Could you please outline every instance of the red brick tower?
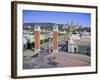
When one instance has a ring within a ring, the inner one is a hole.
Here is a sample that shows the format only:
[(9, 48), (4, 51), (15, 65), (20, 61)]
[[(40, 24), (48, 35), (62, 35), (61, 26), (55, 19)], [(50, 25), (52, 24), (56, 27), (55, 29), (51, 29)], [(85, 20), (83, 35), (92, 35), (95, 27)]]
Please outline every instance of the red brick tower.
[(34, 26), (35, 35), (34, 39), (35, 37), (35, 51), (37, 54), (40, 50), (40, 27), (41, 26), (38, 25)]
[(53, 28), (53, 52), (58, 52), (58, 25), (54, 25)]

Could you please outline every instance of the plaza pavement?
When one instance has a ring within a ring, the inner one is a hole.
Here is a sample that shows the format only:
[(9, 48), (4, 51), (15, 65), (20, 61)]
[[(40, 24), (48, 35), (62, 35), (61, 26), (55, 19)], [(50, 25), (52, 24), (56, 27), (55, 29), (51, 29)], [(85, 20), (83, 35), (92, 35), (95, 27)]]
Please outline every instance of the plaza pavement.
[(33, 56), (34, 52), (30, 50), (26, 50), (25, 52), (24, 50), (23, 57), (23, 69), (32, 69), (45, 68), (49, 68), (64, 67), (77, 67), (86, 66), (90, 66), (91, 64), (91, 59), (90, 61), (91, 57), (86, 55), (73, 53), (61, 52), (60, 51), (58, 52), (48, 54), (46, 53), (42, 53), (44, 54), (34, 56), (34, 54)]

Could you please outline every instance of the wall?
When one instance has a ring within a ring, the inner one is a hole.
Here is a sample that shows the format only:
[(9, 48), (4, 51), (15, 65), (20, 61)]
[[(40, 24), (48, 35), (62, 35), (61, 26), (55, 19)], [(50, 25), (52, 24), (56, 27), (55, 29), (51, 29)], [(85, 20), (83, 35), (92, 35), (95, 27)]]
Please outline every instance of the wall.
[[(11, 58), (11, 11), (10, 13), (11, 7), (10, 9), (11, 3), (10, 5), (11, 0), (0, 0), (0, 80), (14, 80), (10, 78)], [(99, 69), (99, 73), (97, 74), (80, 75), (69, 76), (53, 77), (37, 78), (33, 78), (35, 79), (34, 80), (55, 80), (57, 79), (58, 80), (100, 80), (100, 69)], [(48, 2), (59, 3), (76, 4), (87, 5), (100, 5), (100, 0), (30, 0), (33, 1)], [(97, 22), (100, 22), (100, 18), (99, 18), (100, 16), (98, 16), (99, 21)], [(100, 66), (100, 63), (98, 63), (99, 68)], [(98, 27), (98, 29), (99, 31), (100, 29), (100, 27)], [(97, 41), (100, 41), (100, 37), (99, 35), (99, 40)], [(98, 54), (98, 56), (99, 58), (100, 56), (100, 54)], [(100, 61), (100, 58), (97, 59), (99, 60), (97, 61)], [(100, 34), (100, 32), (98, 31), (98, 34)], [(100, 43), (100, 42), (98, 42), (98, 46)], [(100, 6), (99, 6), (99, 10), (100, 10)], [(98, 12), (100, 15), (100, 11)], [(99, 52), (97, 53), (99, 53), (100, 51), (99, 49)], [(34, 79), (28, 79), (30, 80)], [(22, 80), (24, 80), (23, 78)]]

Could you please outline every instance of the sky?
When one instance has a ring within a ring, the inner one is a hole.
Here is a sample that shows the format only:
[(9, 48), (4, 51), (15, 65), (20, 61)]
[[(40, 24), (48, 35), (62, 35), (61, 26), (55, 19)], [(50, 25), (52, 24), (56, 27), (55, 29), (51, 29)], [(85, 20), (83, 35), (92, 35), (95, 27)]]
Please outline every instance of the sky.
[(41, 11), (27, 10), (23, 10), (23, 23), (31, 23), (35, 22), (39, 23), (37, 22), (49, 23), (64, 24), (73, 22), (73, 23), (87, 26), (90, 26), (91, 22), (91, 14), (87, 13), (72, 12), (62, 12), (48, 11)]

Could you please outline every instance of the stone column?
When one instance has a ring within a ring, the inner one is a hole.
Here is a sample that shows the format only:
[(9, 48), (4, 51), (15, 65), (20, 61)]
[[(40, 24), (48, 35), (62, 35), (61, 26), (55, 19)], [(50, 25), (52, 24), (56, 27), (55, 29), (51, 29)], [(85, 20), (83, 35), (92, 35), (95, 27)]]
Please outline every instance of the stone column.
[(40, 26), (39, 25), (35, 25), (34, 27), (35, 35), (34, 33), (35, 45), (35, 52), (38, 53), (39, 53), (40, 49)]
[(58, 25), (54, 25), (53, 28), (53, 52), (58, 52)]

